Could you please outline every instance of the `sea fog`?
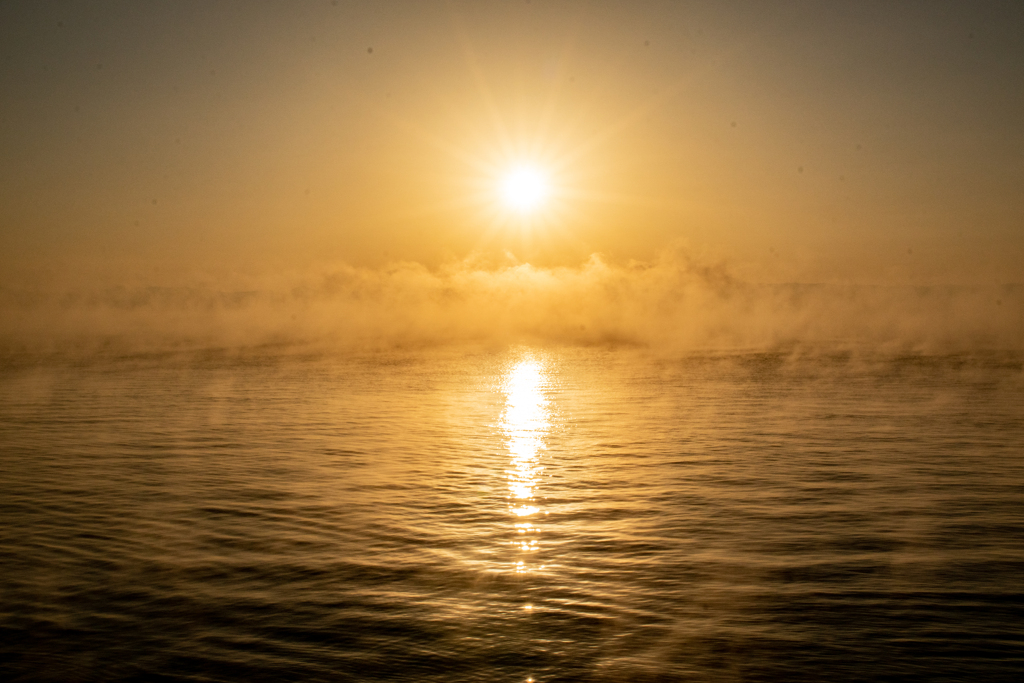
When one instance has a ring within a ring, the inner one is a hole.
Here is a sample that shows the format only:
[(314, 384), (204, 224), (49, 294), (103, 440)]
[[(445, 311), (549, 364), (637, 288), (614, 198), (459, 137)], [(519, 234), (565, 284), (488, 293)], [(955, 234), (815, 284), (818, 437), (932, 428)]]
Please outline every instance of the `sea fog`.
[(577, 267), (538, 267), (512, 260), (498, 265), (469, 259), (430, 269), (418, 263), (396, 263), (379, 269), (343, 265), (262, 275), (202, 272), (162, 278), (150, 272), (101, 277), (61, 273), (5, 280), (0, 289), (0, 352), (7, 357), (60, 355), (82, 356), (218, 349), (241, 350), (272, 346), (280, 352), (344, 352), (471, 343), (500, 346), (515, 343), (637, 346), (664, 357), (709, 351), (835, 350), (895, 354), (934, 354), (1024, 350), (1024, 288), (1020, 284), (922, 285), (835, 283), (758, 283), (738, 277), (725, 263), (709, 262), (679, 250), (665, 252), (657, 261), (613, 264), (596, 255)]

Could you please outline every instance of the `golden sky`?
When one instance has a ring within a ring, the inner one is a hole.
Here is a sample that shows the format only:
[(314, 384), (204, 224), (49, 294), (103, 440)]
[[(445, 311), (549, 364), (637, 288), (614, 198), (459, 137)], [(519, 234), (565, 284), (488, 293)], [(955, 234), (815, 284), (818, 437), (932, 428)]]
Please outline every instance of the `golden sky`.
[[(549, 266), (579, 264), (596, 252), (613, 262), (655, 259), (664, 249), (683, 247), (762, 281), (1021, 282), (1024, 259), (1024, 5), (1015, 2), (360, 2), (3, 2), (0, 9), (0, 267), (9, 273), (93, 264), (268, 270), (334, 262), (373, 267), (406, 260), (432, 267), (473, 254)], [(533, 212), (518, 213), (500, 201), (503, 174), (526, 163), (550, 179), (549, 197)]]

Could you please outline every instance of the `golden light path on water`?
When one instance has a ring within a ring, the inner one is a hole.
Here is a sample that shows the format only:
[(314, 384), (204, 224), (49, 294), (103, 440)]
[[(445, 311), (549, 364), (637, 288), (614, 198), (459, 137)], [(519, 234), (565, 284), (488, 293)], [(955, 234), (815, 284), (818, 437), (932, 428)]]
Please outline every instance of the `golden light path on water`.
[(515, 565), (515, 571), (520, 573), (544, 568), (530, 564), (530, 554), (536, 551), (540, 542), (538, 520), (542, 512), (538, 504), (538, 487), (542, 473), (541, 454), (545, 447), (545, 438), (551, 427), (550, 403), (543, 393), (549, 382), (544, 365), (531, 355), (527, 355), (512, 364), (503, 378), (501, 387), (505, 397), (505, 404), (499, 427), (506, 437), (510, 459), (507, 471), (509, 511), (518, 537), (512, 543), (518, 546), (521, 555)]

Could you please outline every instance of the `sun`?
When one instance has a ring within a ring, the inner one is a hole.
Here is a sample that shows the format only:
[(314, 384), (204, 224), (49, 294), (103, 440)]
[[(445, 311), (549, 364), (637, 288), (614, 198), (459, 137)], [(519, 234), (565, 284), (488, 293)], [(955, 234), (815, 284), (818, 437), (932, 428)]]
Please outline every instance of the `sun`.
[(521, 214), (528, 214), (533, 212), (544, 204), (550, 193), (550, 186), (548, 176), (541, 170), (533, 166), (521, 165), (511, 169), (502, 177), (499, 190), (502, 200), (506, 207)]

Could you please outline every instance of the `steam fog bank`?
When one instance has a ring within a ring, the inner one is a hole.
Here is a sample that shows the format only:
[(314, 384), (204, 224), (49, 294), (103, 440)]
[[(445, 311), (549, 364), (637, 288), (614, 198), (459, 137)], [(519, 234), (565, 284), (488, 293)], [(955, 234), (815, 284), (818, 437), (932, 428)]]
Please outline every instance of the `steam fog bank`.
[(791, 353), (845, 351), (878, 354), (950, 354), (984, 351), (1007, 352), (1016, 358), (1024, 348), (1024, 288), (1020, 285), (910, 287), (854, 285), (764, 284), (741, 281), (725, 266), (700, 263), (685, 254), (673, 252), (652, 263), (612, 264), (595, 255), (578, 267), (542, 268), (524, 264), (485, 266), (470, 260), (433, 270), (411, 262), (375, 269), (341, 265), (312, 273), (281, 275), (254, 282), (228, 278), (171, 286), (139, 282), (132, 284), (10, 284), (0, 291), (0, 355), (7, 360), (173, 352), (259, 350), (275, 353), (342, 353), (363, 350), (471, 344), (545, 343), (579, 345), (629, 345), (666, 355), (727, 351), (767, 351)]

